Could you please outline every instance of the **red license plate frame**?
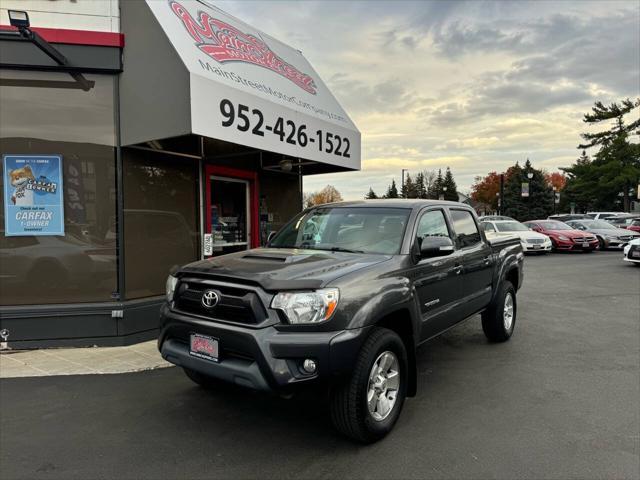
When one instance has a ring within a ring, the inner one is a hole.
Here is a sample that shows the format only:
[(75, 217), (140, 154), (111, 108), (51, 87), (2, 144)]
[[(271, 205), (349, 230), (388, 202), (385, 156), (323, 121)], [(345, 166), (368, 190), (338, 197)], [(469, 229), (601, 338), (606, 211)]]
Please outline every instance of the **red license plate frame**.
[(192, 356), (214, 362), (219, 362), (219, 339), (210, 336), (197, 333), (191, 333), (190, 335), (189, 352)]

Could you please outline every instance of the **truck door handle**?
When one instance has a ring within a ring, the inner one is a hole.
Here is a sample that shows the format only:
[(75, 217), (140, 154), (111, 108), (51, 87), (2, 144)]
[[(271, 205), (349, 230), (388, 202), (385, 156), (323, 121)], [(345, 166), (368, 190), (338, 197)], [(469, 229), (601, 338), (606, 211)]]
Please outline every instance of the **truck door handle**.
[(454, 271), (456, 275), (460, 275), (462, 273), (463, 267), (460, 265), (453, 267), (453, 271)]
[(489, 257), (485, 257), (483, 260), (485, 265), (489, 265), (491, 260), (491, 258)]

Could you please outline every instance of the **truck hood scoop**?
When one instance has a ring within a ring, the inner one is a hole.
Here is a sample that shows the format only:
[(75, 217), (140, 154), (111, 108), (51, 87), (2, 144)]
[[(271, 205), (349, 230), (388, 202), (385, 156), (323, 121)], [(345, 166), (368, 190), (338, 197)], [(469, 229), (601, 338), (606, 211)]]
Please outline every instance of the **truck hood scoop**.
[(220, 280), (259, 285), (267, 290), (292, 289), (307, 289), (320, 288), (332, 280), (360, 269), (390, 259), (387, 255), (353, 253), (298, 249), (275, 249), (261, 248), (212, 258), (192, 263), (182, 268), (182, 272), (202, 275)]

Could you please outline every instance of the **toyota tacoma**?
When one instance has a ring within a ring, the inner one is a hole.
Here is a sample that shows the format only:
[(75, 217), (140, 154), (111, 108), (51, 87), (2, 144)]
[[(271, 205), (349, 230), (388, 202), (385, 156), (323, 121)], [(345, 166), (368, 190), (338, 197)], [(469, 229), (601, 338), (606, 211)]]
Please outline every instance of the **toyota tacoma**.
[(513, 335), (517, 311), (516, 293), (523, 281), (523, 253), (519, 240), (511, 237), (488, 242), (471, 207), (457, 202), (390, 199), (335, 203), (308, 208), (291, 220), (263, 247), (193, 262), (175, 271), (167, 279), (167, 301), (162, 307), (158, 347), (164, 359), (183, 368), (187, 376), (201, 386), (221, 388), (227, 383), (284, 395), (313, 384), (328, 388), (332, 422), (341, 433), (367, 444), (383, 438), (393, 427), (400, 414), (405, 398), (417, 394), (416, 347), (480, 312), (483, 331), (490, 342), (504, 342)]

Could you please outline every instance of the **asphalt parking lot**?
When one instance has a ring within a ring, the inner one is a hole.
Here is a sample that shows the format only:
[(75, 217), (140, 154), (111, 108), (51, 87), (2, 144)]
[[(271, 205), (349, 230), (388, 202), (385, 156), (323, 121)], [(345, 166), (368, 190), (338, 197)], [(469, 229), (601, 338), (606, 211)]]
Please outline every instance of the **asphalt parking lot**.
[(531, 478), (640, 478), (640, 269), (621, 261), (620, 252), (599, 252), (590, 254), (558, 254), (526, 258), (525, 285), (518, 295), (519, 309), (515, 335), (509, 343), (496, 345), (486, 343), (477, 317), (422, 347), (418, 354), (419, 394), (407, 402), (395, 430), (383, 441), (371, 446), (360, 446), (334, 434), (322, 398), (310, 395), (286, 401), (237, 389), (210, 393), (193, 384), (176, 368), (129, 374), (8, 379), (0, 381), (0, 478), (14, 478), (420, 478)]

